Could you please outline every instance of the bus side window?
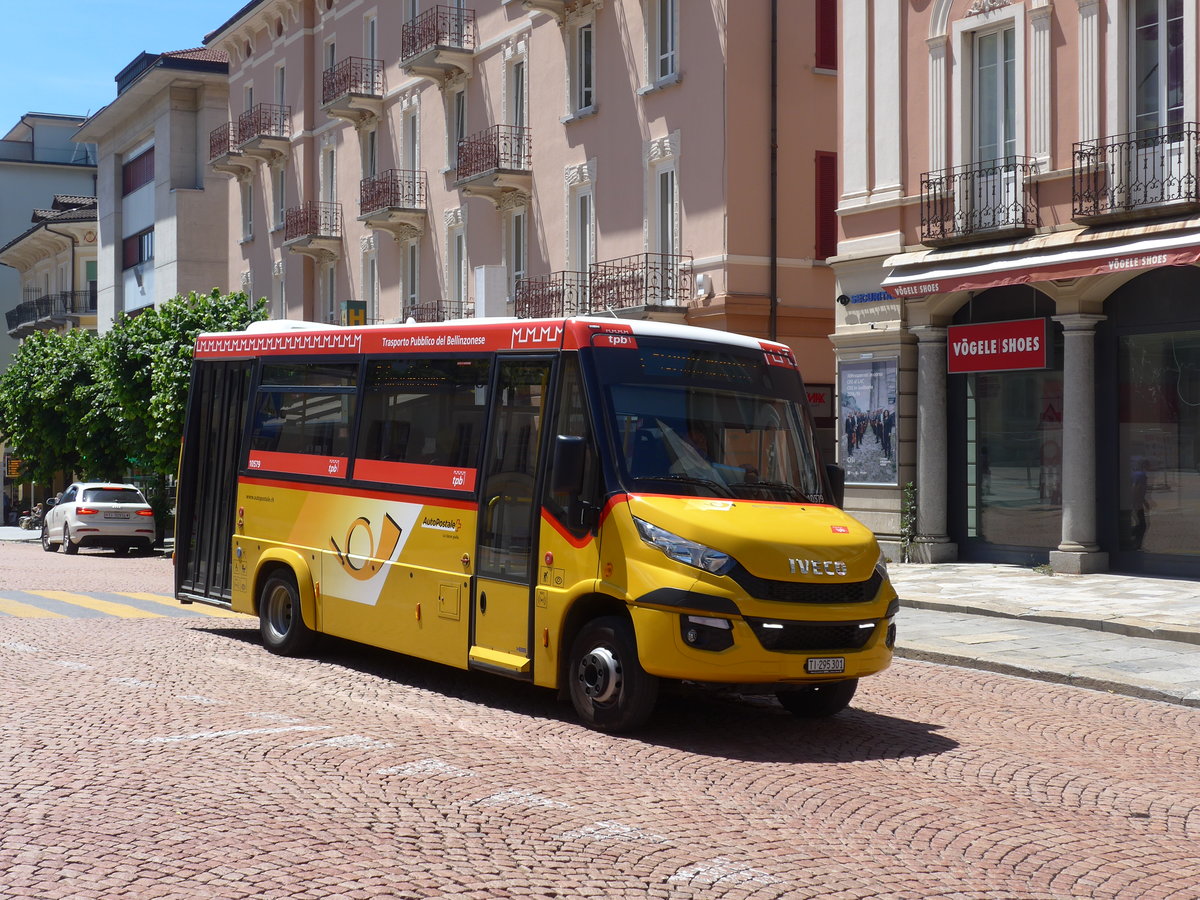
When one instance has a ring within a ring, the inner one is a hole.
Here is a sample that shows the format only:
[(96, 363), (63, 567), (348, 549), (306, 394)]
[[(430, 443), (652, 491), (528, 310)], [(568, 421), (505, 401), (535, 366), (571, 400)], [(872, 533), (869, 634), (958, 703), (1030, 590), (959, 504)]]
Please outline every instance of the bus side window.
[(543, 504), (547, 511), (574, 535), (581, 537), (589, 531), (592, 523), (589, 511), (596, 508), (596, 485), (598, 474), (598, 460), (592, 435), (577, 359), (566, 357), (560, 393), (551, 431), (552, 439), (560, 435), (583, 438), (585, 450), (583, 490), (578, 497), (554, 490), (556, 480), (553, 473), (546, 479)]

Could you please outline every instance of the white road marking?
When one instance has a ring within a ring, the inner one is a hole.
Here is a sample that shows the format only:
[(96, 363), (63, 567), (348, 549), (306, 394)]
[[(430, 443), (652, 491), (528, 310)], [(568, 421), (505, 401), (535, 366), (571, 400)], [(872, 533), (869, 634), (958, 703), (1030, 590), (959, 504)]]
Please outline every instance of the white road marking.
[(289, 732), (326, 730), (332, 726), (316, 725), (312, 726), (294, 725), (271, 728), (239, 729), (229, 730), (196, 732), (191, 734), (155, 737), (134, 740), (135, 744), (148, 744), (169, 743), (218, 738), (273, 734)]

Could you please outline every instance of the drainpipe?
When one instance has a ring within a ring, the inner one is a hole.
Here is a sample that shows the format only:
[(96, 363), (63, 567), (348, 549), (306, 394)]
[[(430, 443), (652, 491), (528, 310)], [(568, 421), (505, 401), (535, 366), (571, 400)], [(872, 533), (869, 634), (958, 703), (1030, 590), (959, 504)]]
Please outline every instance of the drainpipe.
[(777, 196), (778, 174), (778, 142), (778, 0), (771, 0), (770, 27), (770, 111), (769, 214), (769, 340), (778, 340), (778, 200)]

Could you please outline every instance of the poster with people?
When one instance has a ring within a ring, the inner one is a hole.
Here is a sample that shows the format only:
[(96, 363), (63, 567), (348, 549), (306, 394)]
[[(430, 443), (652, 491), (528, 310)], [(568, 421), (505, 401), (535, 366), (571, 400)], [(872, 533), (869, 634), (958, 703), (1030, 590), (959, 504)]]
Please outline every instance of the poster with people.
[(893, 485), (897, 483), (897, 414), (898, 359), (893, 358), (840, 362), (839, 371), (840, 420), (839, 425), (840, 463), (845, 470), (847, 483)]

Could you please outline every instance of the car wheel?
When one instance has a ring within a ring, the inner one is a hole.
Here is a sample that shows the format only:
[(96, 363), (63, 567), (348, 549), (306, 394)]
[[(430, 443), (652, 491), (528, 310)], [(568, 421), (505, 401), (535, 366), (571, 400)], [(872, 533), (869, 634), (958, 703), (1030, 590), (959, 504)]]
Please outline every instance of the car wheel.
[(590, 726), (602, 731), (615, 733), (633, 730), (644, 724), (652, 713), (658, 696), (659, 680), (643, 670), (638, 659), (635, 635), (628, 619), (612, 616), (594, 620), (585, 625), (572, 644), (567, 671), (571, 700), (580, 717)]
[(65, 553), (69, 555), (74, 555), (78, 553), (79, 545), (72, 542), (68, 526), (64, 522), (63, 529), (63, 548)]
[(294, 576), (289, 570), (272, 574), (264, 583), (259, 599), (260, 630), (264, 646), (273, 653), (285, 656), (301, 655), (311, 647), (316, 634), (303, 622), (299, 593)]
[(796, 717), (806, 719), (830, 717), (842, 711), (848, 706), (856, 691), (858, 679), (849, 679), (843, 681), (810, 685), (778, 692), (776, 696), (781, 704)]
[(49, 535), (49, 527), (47, 523), (43, 522), (41, 533), (41, 542), (43, 550), (47, 552), (56, 552), (58, 549), (58, 544), (51, 542)]

